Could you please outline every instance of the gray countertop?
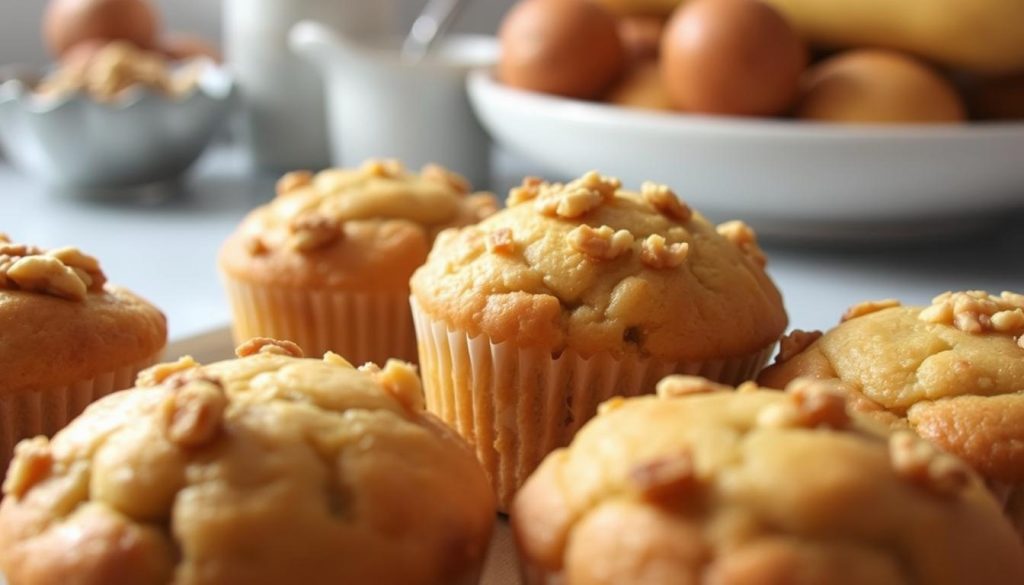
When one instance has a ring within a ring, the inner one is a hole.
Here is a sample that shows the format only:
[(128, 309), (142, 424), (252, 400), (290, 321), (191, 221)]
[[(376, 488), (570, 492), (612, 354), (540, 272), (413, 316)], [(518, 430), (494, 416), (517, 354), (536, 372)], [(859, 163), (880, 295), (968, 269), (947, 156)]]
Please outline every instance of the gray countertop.
[[(135, 290), (162, 308), (169, 318), (171, 338), (176, 340), (227, 324), (230, 316), (214, 263), (219, 245), (248, 210), (272, 197), (275, 176), (249, 172), (240, 151), (219, 145), (205, 155), (196, 169), (167, 195), (156, 194), (130, 201), (82, 201), (59, 196), (0, 162), (0, 232), (6, 232), (16, 240), (47, 246), (76, 245), (101, 259), (110, 280)], [(785, 296), (793, 327), (808, 329), (832, 326), (847, 306), (866, 299), (895, 297), (918, 304), (947, 289), (1024, 290), (1024, 217), (1008, 219), (980, 237), (898, 246), (864, 244), (839, 248), (808, 244), (764, 242), (770, 258), (769, 268)], [(523, 163), (499, 160), (497, 187), (506, 187), (520, 173), (510, 169), (529, 170)]]

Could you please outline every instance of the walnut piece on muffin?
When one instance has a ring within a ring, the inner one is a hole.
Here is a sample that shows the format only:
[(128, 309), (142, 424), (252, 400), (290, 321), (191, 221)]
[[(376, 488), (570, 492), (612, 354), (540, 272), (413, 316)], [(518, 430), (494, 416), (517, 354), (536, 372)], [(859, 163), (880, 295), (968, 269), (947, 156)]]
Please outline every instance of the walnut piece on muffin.
[(983, 475), (1015, 515), (1012, 519), (1024, 535), (1024, 511), (1018, 508), (1024, 497), (1024, 295), (1006, 291), (996, 296), (983, 291), (943, 292), (927, 307), (904, 306), (893, 300), (864, 302), (848, 310), (841, 324), (797, 351), (791, 351), (759, 377), (760, 383), (779, 388), (798, 376), (840, 380), (854, 398), (854, 407), (896, 427), (908, 427), (946, 451), (960, 456)]
[(889, 436), (884, 427), (847, 410), (843, 392), (834, 384), (798, 378), (785, 392), (766, 391), (749, 384), (738, 392), (698, 379), (672, 376), (662, 383), (658, 396), (623, 399), (607, 404), (567, 447), (552, 453), (519, 492), (512, 509), (512, 524), (528, 584), (615, 585), (795, 583), (935, 585), (1016, 583), (1024, 581), (1024, 560), (1017, 537), (979, 477), (960, 460), (940, 451), (907, 431)]
[(102, 398), (51, 440), (39, 437), (22, 443), (8, 474), (0, 510), (0, 568), (12, 584), (33, 585), (66, 581), (110, 585), (250, 585), (362, 583), (476, 583), (494, 523), (494, 500), (480, 465), (457, 435), (423, 410), (420, 382), (411, 366), (397, 361), (357, 370), (337, 354), (305, 360), (295, 344), (260, 338), (239, 348), (240, 358), (203, 366), (188, 358), (140, 374), (139, 387)]

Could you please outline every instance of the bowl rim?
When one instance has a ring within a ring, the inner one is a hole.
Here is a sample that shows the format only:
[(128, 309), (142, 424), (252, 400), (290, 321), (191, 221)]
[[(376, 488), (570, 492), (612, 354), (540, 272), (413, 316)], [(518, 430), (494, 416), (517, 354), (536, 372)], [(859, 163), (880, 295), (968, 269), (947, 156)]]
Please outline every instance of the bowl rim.
[(498, 81), (494, 67), (481, 67), (470, 71), (467, 80), (467, 89), (472, 101), (481, 102), (499, 99), (515, 102), (541, 116), (557, 117), (579, 123), (608, 126), (632, 126), (634, 131), (670, 134), (699, 131), (749, 136), (755, 130), (761, 138), (796, 138), (846, 140), (856, 139), (945, 140), (974, 139), (1012, 135), (1024, 135), (1024, 121), (970, 121), (966, 123), (922, 124), (883, 124), (879, 123), (849, 124), (803, 121), (793, 119), (722, 116), (681, 112), (662, 112), (570, 98), (506, 86)]

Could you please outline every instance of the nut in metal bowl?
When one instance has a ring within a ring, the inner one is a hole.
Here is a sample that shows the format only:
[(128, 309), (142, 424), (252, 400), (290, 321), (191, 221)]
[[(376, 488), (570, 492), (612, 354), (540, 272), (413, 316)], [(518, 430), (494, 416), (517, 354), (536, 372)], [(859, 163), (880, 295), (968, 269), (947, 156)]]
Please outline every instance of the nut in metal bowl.
[(112, 102), (102, 103), (81, 91), (58, 97), (40, 95), (32, 91), (45, 72), (11, 68), (0, 70), (0, 141), (8, 158), (22, 170), (62, 192), (86, 196), (100, 196), (130, 192), (135, 187), (173, 180), (181, 175), (200, 155), (215, 135), (229, 112), (234, 93), (233, 79), (222, 67), (209, 61), (190, 91), (182, 95), (166, 96), (142, 87), (132, 87)]

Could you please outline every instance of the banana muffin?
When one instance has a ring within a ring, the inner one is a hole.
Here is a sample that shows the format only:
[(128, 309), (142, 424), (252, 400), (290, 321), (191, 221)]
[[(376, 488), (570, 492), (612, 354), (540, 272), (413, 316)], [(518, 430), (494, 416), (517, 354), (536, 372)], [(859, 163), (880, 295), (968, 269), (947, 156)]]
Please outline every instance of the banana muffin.
[(159, 357), (166, 343), (166, 322), (162, 313), (149, 303), (125, 289), (109, 284), (97, 260), (72, 247), (48, 250), (35, 246), (14, 243), (0, 233), (0, 470), (5, 470), (18, 440), (38, 435), (51, 435), (80, 413), (90, 402), (113, 391), (130, 387), (139, 371), (153, 364)]
[(734, 390), (695, 377), (668, 377), (659, 385), (658, 395), (609, 401), (567, 448), (552, 453), (519, 492), (512, 510), (512, 522), (527, 584), (599, 585), (756, 584), (829, 585), (1005, 585), (1024, 582), (1024, 554), (1014, 532), (980, 478), (956, 457), (943, 453), (906, 430), (889, 436), (883, 426), (847, 413), (844, 394), (821, 381), (795, 380), (785, 392), (762, 391), (751, 382)]
[(416, 360), (416, 342), (408, 303), (410, 275), (425, 259), (436, 234), (446, 227), (472, 224), (497, 209), (493, 195), (482, 193), (472, 194), (464, 178), (435, 165), (428, 165), (418, 174), (410, 173), (395, 161), (369, 161), (356, 170), (332, 169), (315, 174), (302, 171), (287, 174), (278, 181), (276, 199), (250, 213), (221, 249), (220, 264), (232, 308), (236, 343), (257, 335), (292, 340), (313, 354), (335, 351), (356, 362), (382, 362), (391, 357), (412, 361)]
[(356, 369), (333, 352), (320, 359), (303, 359), (294, 343), (255, 338), (238, 348), (239, 359), (202, 366), (187, 357), (140, 373), (137, 388), (102, 398), (50, 441), (40, 437), (20, 443), (4, 487), (5, 498), (0, 505), (0, 568), (13, 585), (68, 583), (119, 585), (249, 585), (368, 583), (417, 584), (476, 584), (496, 517), (492, 493), (474, 454), (455, 433), (424, 411), (420, 384), (411, 365), (396, 361)]
[(764, 270), (765, 259), (750, 228), (738, 221), (716, 227), (690, 208), (668, 187), (647, 182), (638, 193), (623, 190), (618, 180), (592, 172), (565, 185), (528, 179), (510, 193), (508, 207), (475, 226), (441, 233), (427, 261), (412, 277), (412, 298), (428, 407), (474, 443), (504, 505), (548, 452), (567, 443), (578, 428), (594, 415), (598, 404), (612, 396), (652, 392), (657, 381), (669, 373), (697, 374), (734, 384), (757, 374), (788, 322), (779, 293)]
[(839, 325), (823, 335), (802, 333), (785, 339), (779, 361), (760, 375), (760, 383), (780, 388), (797, 376), (842, 380), (857, 409), (896, 427), (908, 427), (945, 450), (960, 456), (986, 478), (994, 492), (1004, 503), (1007, 514), (1024, 535), (1024, 295), (1007, 292), (997, 296), (982, 291), (947, 292), (936, 297), (929, 307), (902, 306), (897, 300), (871, 301), (850, 308)]

